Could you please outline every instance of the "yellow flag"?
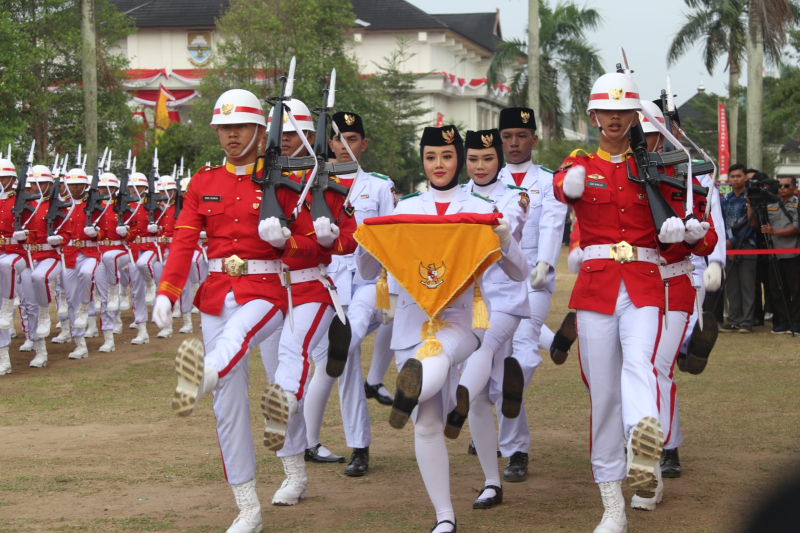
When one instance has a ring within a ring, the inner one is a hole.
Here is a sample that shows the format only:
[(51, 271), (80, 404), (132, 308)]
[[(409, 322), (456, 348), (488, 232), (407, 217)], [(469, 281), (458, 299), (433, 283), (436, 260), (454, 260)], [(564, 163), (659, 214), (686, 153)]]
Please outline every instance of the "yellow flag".
[(167, 108), (167, 101), (175, 100), (174, 96), (166, 89), (161, 84), (160, 88), (159, 95), (156, 105), (155, 120), (155, 143), (158, 144), (159, 138), (170, 125), (170, 121), (169, 112)]

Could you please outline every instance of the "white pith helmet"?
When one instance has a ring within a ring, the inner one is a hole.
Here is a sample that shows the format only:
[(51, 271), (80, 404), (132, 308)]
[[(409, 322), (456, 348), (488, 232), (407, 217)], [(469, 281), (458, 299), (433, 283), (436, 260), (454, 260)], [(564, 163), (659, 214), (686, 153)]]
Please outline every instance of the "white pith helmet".
[[(662, 126), (665, 123), (663, 113), (657, 105), (651, 101), (642, 100), (641, 103), (642, 108), (645, 108)], [(642, 124), (642, 126), (644, 133), (658, 133), (658, 131), (655, 127), (643, 114), (639, 113), (639, 119)]]
[(50, 169), (45, 165), (35, 165), (32, 169), (32, 175), (29, 179), (33, 182), (42, 183), (52, 183), (54, 179)]
[(132, 173), (128, 183), (129, 186), (139, 186), (148, 187), (148, 181), (146, 176), (143, 173), (137, 172)]
[(67, 185), (80, 184), (88, 185), (89, 181), (88, 177), (83, 169), (79, 168), (72, 168), (66, 175), (63, 180)]
[(587, 112), (594, 110), (639, 110), (641, 106), (638, 88), (629, 75), (621, 73), (606, 73), (596, 80), (591, 90)]
[[(312, 115), (307, 106), (301, 101), (297, 99), (293, 99), (283, 105), (290, 109), (295, 120), (303, 131), (315, 131), (315, 127)], [(293, 125), (284, 111), (283, 128), (283, 132), (292, 132), (296, 131)], [(274, 107), (269, 114), (268, 122), (272, 122)]]
[(99, 176), (98, 186), (102, 186), (109, 187), (119, 188), (119, 181), (117, 177), (113, 173), (109, 172), (104, 172)]
[(16, 177), (17, 175), (16, 168), (10, 160), (0, 158), (0, 177)]
[(260, 100), (251, 92), (243, 89), (234, 89), (225, 92), (220, 96), (215, 104), (210, 126), (215, 128), (220, 125), (227, 124), (254, 124), (265, 126), (264, 113)]

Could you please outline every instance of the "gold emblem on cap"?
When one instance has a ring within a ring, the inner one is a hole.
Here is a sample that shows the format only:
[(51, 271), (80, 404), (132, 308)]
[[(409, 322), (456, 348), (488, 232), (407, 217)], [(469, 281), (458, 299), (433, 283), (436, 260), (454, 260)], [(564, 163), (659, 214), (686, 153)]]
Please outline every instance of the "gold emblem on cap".
[(443, 138), (446, 144), (451, 144), (454, 142), (455, 138), (455, 134), (454, 129), (451, 128), (450, 130), (443, 130), (442, 133)]
[(346, 124), (346, 125), (351, 126), (354, 124), (355, 120), (355, 116), (354, 116), (350, 114), (344, 114), (344, 120)]
[(624, 89), (609, 89), (609, 94), (612, 100), (618, 101), (622, 99), (624, 93)]
[(520, 114), (522, 122), (525, 124), (526, 124), (529, 122), (530, 118), (530, 113), (525, 111), (521, 111), (521, 114)]
[(492, 146), (493, 142), (493, 134), (490, 134), (486, 135), (481, 135), (481, 140), (485, 148), (489, 148)]
[(221, 107), (222, 112), (225, 116), (230, 115), (234, 108), (234, 104), (223, 104)]

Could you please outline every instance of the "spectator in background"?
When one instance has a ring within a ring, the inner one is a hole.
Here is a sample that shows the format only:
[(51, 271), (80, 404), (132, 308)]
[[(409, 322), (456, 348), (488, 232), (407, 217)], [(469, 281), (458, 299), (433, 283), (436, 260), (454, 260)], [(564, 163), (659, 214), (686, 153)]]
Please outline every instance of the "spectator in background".
[[(770, 280), (769, 285), (772, 298), (773, 320), (773, 333), (786, 333), (800, 336), (800, 254), (777, 254), (777, 262), (783, 286), (783, 297), (779, 290), (774, 268), (769, 269)], [(778, 195), (782, 201), (767, 206), (769, 223), (761, 226), (761, 232), (765, 235), (770, 235), (775, 249), (800, 247), (800, 229), (798, 229), (798, 202), (796, 177), (784, 177), (779, 179)]]
[[(729, 306), (728, 313), (728, 323), (720, 327), (720, 332), (731, 332), (750, 333), (752, 329), (755, 298), (756, 266), (755, 256), (734, 256), (727, 262), (725, 291)], [(755, 230), (748, 222), (748, 212), (745, 169), (743, 164), (733, 164), (729, 170), (729, 180), (733, 190), (721, 198), (721, 204), (726, 228), (727, 250), (741, 249), (748, 250), (755, 248)]]

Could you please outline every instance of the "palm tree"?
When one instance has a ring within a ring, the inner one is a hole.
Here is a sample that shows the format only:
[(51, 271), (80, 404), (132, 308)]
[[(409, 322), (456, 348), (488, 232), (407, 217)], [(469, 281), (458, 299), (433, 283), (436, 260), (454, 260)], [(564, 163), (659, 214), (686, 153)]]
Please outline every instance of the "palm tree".
[(800, 15), (800, 10), (793, 0), (750, 0), (748, 15), (748, 78), (747, 101), (748, 118), (747, 129), (747, 156), (748, 166), (761, 169), (763, 158), (762, 133), (763, 95), (763, 72), (764, 56), (772, 63), (778, 63), (781, 49), (787, 44), (787, 33)]
[[(543, 139), (551, 136), (557, 139), (563, 138), (563, 130), (560, 121), (564, 113), (562, 98), (559, 89), (561, 81), (566, 81), (571, 104), (569, 111), (575, 121), (585, 113), (592, 84), (603, 71), (597, 49), (588, 44), (585, 32), (597, 28), (602, 20), (598, 11), (588, 8), (580, 8), (572, 3), (558, 3), (553, 10), (546, 0), (541, 0), (539, 4), (539, 51), (540, 117)], [(527, 56), (527, 42), (517, 39), (499, 43), (492, 60), (487, 76), (489, 83), (506, 82), (511, 88), (511, 104), (517, 106), (530, 106), (528, 99), (528, 78), (526, 65), (519, 60)], [(503, 73), (513, 67), (513, 74), (509, 80), (505, 80)]]
[(736, 145), (738, 130), (738, 89), (741, 63), (746, 54), (747, 28), (746, 13), (748, 0), (683, 0), (693, 10), (686, 15), (686, 22), (675, 36), (668, 52), (667, 60), (668, 66), (672, 65), (699, 41), (702, 41), (704, 65), (710, 75), (723, 54), (727, 54), (725, 66), (729, 74), (728, 92), (729, 90), (728, 117), (731, 162), (737, 162)]

